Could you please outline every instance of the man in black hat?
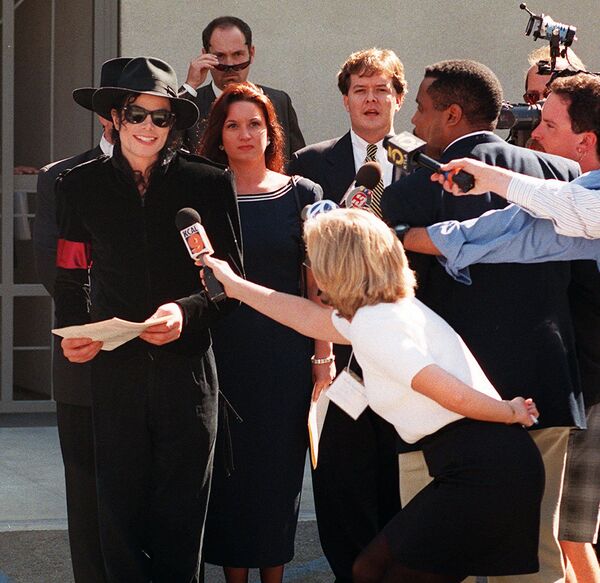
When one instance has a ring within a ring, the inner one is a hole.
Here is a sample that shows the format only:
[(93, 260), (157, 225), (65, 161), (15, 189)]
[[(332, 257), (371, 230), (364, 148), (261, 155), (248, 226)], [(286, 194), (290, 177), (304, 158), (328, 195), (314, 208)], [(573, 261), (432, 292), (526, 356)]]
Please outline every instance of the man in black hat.
[[(241, 271), (240, 225), (232, 174), (222, 166), (177, 149), (179, 132), (195, 124), (199, 112), (192, 102), (177, 97), (177, 79), (172, 67), (157, 58), (139, 57), (128, 62), (115, 85), (98, 89), (93, 96), (94, 111), (115, 124), (115, 144), (112, 158), (101, 157), (72, 169), (56, 183), (61, 209), (55, 290), (56, 318), (59, 327), (118, 318), (137, 322), (164, 315), (168, 321), (150, 327), (139, 337), (112, 350), (100, 351), (103, 343), (87, 337), (62, 339), (63, 354), (73, 363), (92, 362), (91, 386), (100, 533), (107, 583), (191, 583), (198, 580), (199, 557), (211, 479), (217, 420), (217, 380), (208, 326), (238, 304), (227, 299), (216, 304), (201, 290), (198, 269), (190, 258), (175, 221), (182, 207), (197, 211), (217, 257), (226, 258)], [(90, 269), (94, 296), (88, 307), (87, 282)]]
[[(88, 365), (80, 366), (69, 363), (64, 357), (57, 341), (53, 353), (53, 380), (54, 398), (57, 403), (57, 423), (65, 473), (68, 525), (73, 570), (76, 583), (105, 583), (105, 577), (99, 537), (93, 436), (91, 414), (90, 370)], [(54, 297), (54, 285), (56, 274), (56, 255), (58, 232), (56, 216), (55, 185), (56, 179), (62, 172), (102, 155), (112, 156), (112, 123), (98, 115), (103, 131), (99, 144), (90, 150), (45, 166), (38, 175), (37, 190), (37, 207), (33, 237), (36, 266), (40, 280), (50, 295)], [(101, 72), (100, 86), (110, 86), (115, 84), (129, 58), (115, 58), (104, 63)], [(74, 102), (93, 112), (92, 97), (96, 87), (77, 88), (73, 93)]]

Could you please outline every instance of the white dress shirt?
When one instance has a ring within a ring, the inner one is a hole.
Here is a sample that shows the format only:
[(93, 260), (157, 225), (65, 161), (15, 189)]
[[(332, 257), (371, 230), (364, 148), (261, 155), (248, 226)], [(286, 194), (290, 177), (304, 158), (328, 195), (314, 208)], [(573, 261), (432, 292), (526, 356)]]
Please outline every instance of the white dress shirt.
[[(389, 186), (392, 182), (394, 166), (387, 158), (387, 152), (383, 146), (383, 139), (376, 143), (377, 147), (377, 162), (381, 165), (383, 183), (385, 187)], [(365, 162), (367, 154), (367, 146), (369, 143), (356, 134), (352, 129), (350, 132), (354, 158), (354, 164), (356, 172)]]
[(101, 138), (100, 143), (99, 145), (104, 155), (109, 156), (107, 157), (112, 157), (114, 148), (113, 144), (108, 141), (103, 134)]

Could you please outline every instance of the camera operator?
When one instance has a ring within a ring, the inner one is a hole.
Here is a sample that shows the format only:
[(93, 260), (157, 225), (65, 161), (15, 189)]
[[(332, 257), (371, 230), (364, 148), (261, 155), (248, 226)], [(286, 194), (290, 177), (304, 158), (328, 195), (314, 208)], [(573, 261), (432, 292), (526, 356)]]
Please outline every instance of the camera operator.
[[(548, 96), (552, 73), (569, 69), (574, 70), (585, 70), (585, 65), (571, 49), (566, 49), (565, 57), (558, 57), (552, 70), (550, 63), (550, 47), (545, 45), (531, 52), (528, 56), (529, 68), (526, 73), (525, 82), (525, 91), (523, 95), (524, 105), (533, 106)], [(531, 136), (532, 130), (539, 120), (540, 113), (529, 115), (527, 120), (523, 120), (523, 124), (518, 122), (512, 127), (507, 142), (539, 151), (543, 151), (541, 145)], [(521, 105), (517, 103), (511, 110), (516, 113), (515, 109)]]
[[(587, 430), (570, 432), (558, 537), (562, 548), (575, 574), (568, 581), (596, 583), (600, 580), (600, 569), (591, 545), (597, 540), (600, 493), (600, 459), (597, 453), (597, 444), (600, 438), (600, 321), (600, 274), (592, 262), (572, 262), (572, 281), (569, 292), (586, 412)], [(431, 241), (438, 252), (450, 258), (446, 262), (446, 270), (453, 275), (467, 276), (462, 268), (472, 263), (527, 262), (590, 257), (600, 261), (600, 241), (560, 236), (555, 233), (551, 221), (536, 219), (513, 205), (462, 225), (456, 222), (434, 225), (427, 230)], [(552, 82), (550, 94), (542, 110), (542, 121), (533, 134), (547, 152), (577, 160), (586, 174), (569, 184), (552, 181), (557, 201), (544, 201), (547, 209), (571, 208), (568, 201), (581, 203), (581, 198), (572, 198), (574, 189), (587, 194), (588, 203), (573, 212), (576, 219), (592, 220), (595, 213), (596, 228), (584, 229), (583, 234), (599, 236), (600, 202), (600, 77), (586, 72), (560, 78)], [(521, 194), (531, 191), (539, 192), (530, 178), (465, 159), (463, 164), (456, 161), (443, 168), (461, 167), (475, 175), (475, 192), (494, 191), (504, 196), (518, 189), (521, 180)], [(424, 248), (416, 244), (419, 233), (410, 230), (405, 237), (405, 248), (425, 252)], [(435, 179), (444, 180), (440, 175), (434, 175)], [(548, 182), (540, 181), (541, 186), (547, 186)]]
[[(525, 103), (532, 105), (548, 96), (549, 92), (548, 86), (552, 72), (550, 66), (550, 49), (548, 45), (537, 48), (528, 55), (528, 61), (530, 66), (526, 73), (525, 84), (525, 92), (523, 96)], [(571, 49), (567, 49), (566, 56), (557, 59), (555, 64), (554, 71), (561, 71), (570, 68), (574, 70), (585, 70), (586, 68), (584, 64), (581, 60)]]

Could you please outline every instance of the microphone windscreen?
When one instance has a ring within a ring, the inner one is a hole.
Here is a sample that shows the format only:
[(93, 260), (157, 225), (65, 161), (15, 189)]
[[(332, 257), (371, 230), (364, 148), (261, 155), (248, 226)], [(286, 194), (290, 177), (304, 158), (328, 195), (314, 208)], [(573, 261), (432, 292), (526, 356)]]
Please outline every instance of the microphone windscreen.
[(178, 230), (182, 230), (187, 228), (195, 223), (201, 223), (201, 219), (200, 216), (196, 210), (188, 207), (179, 210), (176, 215), (175, 222)]
[(310, 211), (312, 205), (310, 204), (306, 205), (305, 205), (301, 211), (300, 216), (301, 220), (304, 221), (306, 220)]
[(382, 171), (378, 162), (370, 161), (360, 167), (356, 175), (355, 184), (361, 187), (365, 187), (370, 190), (374, 189), (382, 178)]

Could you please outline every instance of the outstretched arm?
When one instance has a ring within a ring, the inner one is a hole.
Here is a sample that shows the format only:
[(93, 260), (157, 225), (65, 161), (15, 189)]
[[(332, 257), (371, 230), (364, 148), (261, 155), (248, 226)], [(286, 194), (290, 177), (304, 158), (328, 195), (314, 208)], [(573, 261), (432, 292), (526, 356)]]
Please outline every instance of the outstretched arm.
[(205, 256), (203, 260), (206, 266), (212, 268), (215, 275), (222, 284), (228, 297), (238, 299), (263, 314), (282, 324), (291, 328), (304, 335), (315, 339), (344, 344), (349, 344), (348, 340), (339, 333), (334, 326), (331, 319), (331, 309), (319, 305), (307, 299), (273, 290), (253, 283), (243, 279), (235, 274), (226, 262), (217, 259), (211, 256)]
[[(461, 169), (473, 174), (476, 186), (465, 194), (480, 194), (491, 191), (518, 205), (535, 217), (551, 219), (558, 234), (574, 237), (584, 237), (590, 239), (600, 239), (600, 173), (593, 171), (571, 183), (554, 180), (547, 180), (523, 175), (467, 158), (452, 161), (442, 166), (442, 170), (447, 171)], [(430, 178), (442, 184), (446, 190), (458, 196), (464, 194), (440, 173), (434, 173)]]

